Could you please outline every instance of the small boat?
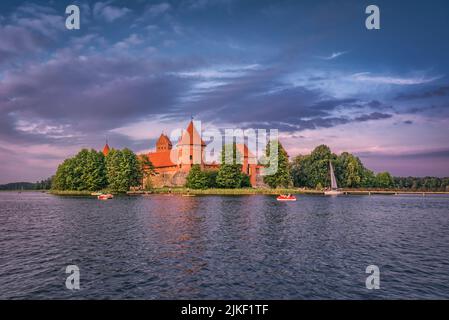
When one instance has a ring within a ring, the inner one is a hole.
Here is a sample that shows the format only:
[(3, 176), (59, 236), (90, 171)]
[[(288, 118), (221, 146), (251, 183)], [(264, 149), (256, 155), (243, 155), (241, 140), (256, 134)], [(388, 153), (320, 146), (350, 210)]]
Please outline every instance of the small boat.
[(100, 196), (99, 194), (97, 198), (100, 200), (106, 200), (113, 199), (113, 195), (111, 194), (101, 194)]
[(277, 200), (278, 201), (296, 201), (296, 197), (292, 195), (280, 195), (276, 198)]

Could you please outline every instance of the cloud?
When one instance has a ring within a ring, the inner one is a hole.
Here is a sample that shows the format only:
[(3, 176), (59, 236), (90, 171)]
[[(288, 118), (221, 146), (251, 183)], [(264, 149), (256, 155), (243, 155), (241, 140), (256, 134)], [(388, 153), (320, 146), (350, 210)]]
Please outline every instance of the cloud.
[(342, 51), (340, 52), (336, 52), (332, 53), (330, 56), (320, 57), (324, 60), (333, 60), (343, 55), (349, 53), (346, 51)]
[(426, 99), (436, 97), (442, 97), (449, 96), (449, 86), (441, 86), (437, 88), (432, 90), (418, 93), (414, 93), (400, 94), (394, 99), (396, 100), (407, 100)]
[(189, 62), (167, 60), (141, 59), (137, 57), (121, 56), (106, 58), (100, 54), (84, 56), (84, 59), (79, 59), (78, 54), (66, 52), (45, 63), (37, 64), (15, 72), (8, 72), (0, 82), (0, 109), (2, 113), (0, 133), (0, 138), (24, 142), (49, 141), (56, 143), (58, 138), (65, 137), (77, 140), (82, 135), (95, 135), (154, 115), (174, 112), (179, 96), (193, 84), (190, 80), (173, 76), (173, 72), (189, 66)]
[(373, 120), (377, 120), (388, 119), (392, 117), (392, 115), (390, 114), (375, 112), (372, 113), (363, 115), (356, 118), (355, 117), (355, 121), (360, 122), (364, 122)]
[(378, 76), (372, 75), (368, 71), (367, 72), (354, 74), (351, 77), (352, 80), (359, 81), (370, 82), (378, 84), (382, 84), (405, 85), (415, 85), (428, 83), (437, 80), (443, 76), (430, 77), (430, 78), (422, 76), (423, 77), (414, 77), (406, 78), (386, 76)]
[(100, 17), (104, 19), (108, 22), (112, 22), (123, 17), (131, 12), (130, 8), (124, 7), (120, 7), (109, 5), (113, 2), (111, 1), (108, 1), (104, 2), (98, 2), (94, 4), (93, 9), (93, 15), (96, 17)]
[(40, 52), (44, 49), (49, 48), (56, 42), (58, 36), (64, 29), (63, 16), (57, 13), (53, 8), (32, 4), (24, 4), (9, 16), (0, 21), (0, 65), (5, 64), (12, 64), (13, 62), (24, 58), (31, 54), (32, 55)]
[(171, 9), (171, 5), (169, 3), (165, 2), (153, 5), (146, 6), (148, 7), (145, 10), (145, 12), (152, 16), (157, 16), (162, 14), (170, 10)]

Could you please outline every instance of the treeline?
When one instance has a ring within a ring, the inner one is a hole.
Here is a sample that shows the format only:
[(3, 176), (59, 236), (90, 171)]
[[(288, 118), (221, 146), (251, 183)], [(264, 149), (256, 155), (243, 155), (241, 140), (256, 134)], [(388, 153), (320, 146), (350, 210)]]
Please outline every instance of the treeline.
[(141, 186), (144, 173), (144, 167), (146, 163), (138, 157), (129, 149), (118, 150), (112, 149), (106, 157), (100, 151), (83, 149), (77, 155), (72, 158), (67, 159), (59, 166), (52, 182), (52, 189), (64, 191), (68, 190), (73, 191), (95, 191), (107, 189), (116, 192), (126, 192), (132, 187), (136, 187)]
[(186, 181), (186, 187), (194, 189), (220, 188), (231, 189), (251, 187), (249, 176), (242, 172), (242, 166), (239, 162), (240, 157), (242, 156), (238, 151), (234, 142), (233, 147), (233, 153), (228, 155), (224, 151), (224, 146), (221, 155), (222, 164), (218, 170), (201, 170), (200, 165), (193, 165), (189, 172)]
[(52, 182), (52, 178), (49, 178), (44, 180), (38, 181), (34, 183), (28, 182), (17, 182), (0, 185), (0, 190), (49, 190), (51, 187)]
[(337, 155), (331, 152), (330, 148), (325, 145), (320, 145), (313, 150), (310, 155), (300, 155), (292, 159), (291, 168), (291, 176), (295, 187), (301, 187), (321, 189), (330, 186), (329, 161), (333, 164), (337, 181), (340, 188), (388, 189), (412, 190), (427, 191), (449, 191), (449, 178), (440, 178), (432, 177), (422, 178), (410, 177), (406, 178), (394, 177), (388, 172), (383, 172), (375, 174), (370, 170), (365, 167), (359, 158), (347, 152)]
[(432, 177), (395, 177), (394, 180), (395, 188), (400, 189), (406, 189), (414, 191), (428, 191), (426, 190), (435, 191), (445, 191), (449, 192), (449, 177), (444, 178)]

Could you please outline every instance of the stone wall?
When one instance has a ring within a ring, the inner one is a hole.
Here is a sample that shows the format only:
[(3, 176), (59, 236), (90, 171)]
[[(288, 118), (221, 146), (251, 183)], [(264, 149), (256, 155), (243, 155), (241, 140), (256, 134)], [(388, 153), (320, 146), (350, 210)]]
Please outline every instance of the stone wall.
[(153, 176), (151, 176), (152, 185), (154, 188), (171, 187), (181, 187), (185, 185), (188, 173), (184, 172), (166, 172), (164, 173), (159, 173)]

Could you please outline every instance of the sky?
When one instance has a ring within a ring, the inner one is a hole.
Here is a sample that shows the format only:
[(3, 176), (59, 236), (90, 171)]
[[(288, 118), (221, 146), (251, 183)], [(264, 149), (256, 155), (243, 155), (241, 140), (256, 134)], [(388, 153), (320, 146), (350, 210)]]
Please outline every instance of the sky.
[[(291, 157), (308, 153), (320, 144), (327, 144), (336, 154), (347, 151), (358, 155), (367, 167), (376, 172), (389, 171), (396, 176), (449, 176), (449, 2), (444, 0), (420, 1), (307, 0), (303, 1), (224, 0), (130, 1), (0, 1), (0, 183), (41, 180), (52, 175), (61, 161), (84, 148), (102, 149), (106, 139), (113, 148), (127, 147), (138, 153), (151, 150), (160, 133), (186, 127), (192, 116), (201, 121), (203, 128), (279, 128), (281, 141)], [(65, 7), (71, 4), (79, 5), (81, 13), (81, 30), (65, 29)], [(381, 30), (369, 30), (365, 27), (366, 7), (375, 3), (380, 9)]]

